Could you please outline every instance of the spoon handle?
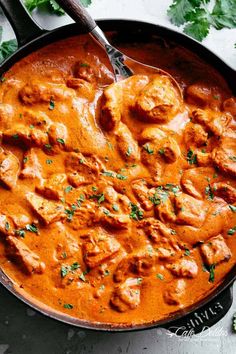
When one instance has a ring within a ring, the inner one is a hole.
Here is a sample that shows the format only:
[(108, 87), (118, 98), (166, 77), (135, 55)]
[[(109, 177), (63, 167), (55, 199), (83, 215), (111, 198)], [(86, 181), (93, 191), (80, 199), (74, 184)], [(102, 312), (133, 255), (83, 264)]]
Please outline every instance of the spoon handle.
[(80, 23), (83, 27), (84, 30), (90, 32), (97, 26), (95, 21), (94, 20), (90, 15), (88, 12), (81, 3), (80, 0), (57, 0), (57, 2), (65, 11), (75, 22)]

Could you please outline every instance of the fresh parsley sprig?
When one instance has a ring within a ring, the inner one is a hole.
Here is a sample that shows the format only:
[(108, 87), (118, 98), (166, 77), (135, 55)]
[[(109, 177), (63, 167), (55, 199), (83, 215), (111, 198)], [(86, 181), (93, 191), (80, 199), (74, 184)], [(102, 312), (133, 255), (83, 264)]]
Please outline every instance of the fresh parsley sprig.
[(212, 10), (210, 10), (209, 4), (210, 0), (174, 0), (172, 4), (169, 8), (167, 12), (171, 22), (175, 25), (178, 26), (184, 25), (183, 31), (190, 36), (200, 41), (202, 41), (208, 34), (211, 27), (213, 27), (218, 30), (225, 28), (236, 28), (236, 0), (215, 0)]
[[(37, 8), (41, 9), (43, 8), (49, 11), (49, 12), (57, 15), (60, 16), (65, 14), (64, 10), (59, 6), (55, 0), (25, 0), (24, 2), (27, 9), (31, 12), (35, 9)], [(92, 0), (80, 0), (82, 4), (84, 7), (88, 7), (92, 2)]]
[(1, 25), (0, 27), (0, 62), (2, 61), (12, 54), (17, 48), (17, 43), (16, 39), (12, 39), (7, 41), (3, 41), (2, 43), (2, 34), (3, 30)]

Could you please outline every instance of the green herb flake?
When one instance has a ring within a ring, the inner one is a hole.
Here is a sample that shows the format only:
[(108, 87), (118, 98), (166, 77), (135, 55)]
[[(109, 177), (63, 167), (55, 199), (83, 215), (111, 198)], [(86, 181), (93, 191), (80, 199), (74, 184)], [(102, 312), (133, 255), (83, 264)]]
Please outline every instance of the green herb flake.
[(66, 192), (64, 193), (68, 193), (72, 191), (73, 189), (74, 188), (70, 185), (66, 187), (64, 191)]
[(137, 205), (131, 202), (130, 204), (131, 208), (131, 211), (129, 215), (131, 219), (138, 221), (139, 220), (143, 219), (143, 211), (141, 211)]
[(50, 144), (45, 144), (44, 146), (47, 150), (51, 150), (52, 149), (52, 145)]
[(26, 162), (27, 164), (28, 158), (28, 157), (24, 157), (23, 160), (24, 165)]
[(55, 106), (55, 102), (54, 102), (53, 98), (51, 98), (49, 104), (49, 110), (54, 110)]
[(230, 210), (235, 213), (236, 211), (236, 206), (232, 205), (229, 205)]
[(205, 189), (205, 193), (207, 197), (208, 200), (212, 200), (214, 199), (214, 195), (212, 187), (211, 187), (209, 183), (208, 185)]
[(141, 284), (143, 279), (140, 277), (141, 278), (137, 278), (137, 285), (140, 285)]
[(76, 270), (80, 268), (80, 264), (78, 262), (74, 262), (70, 267), (71, 272), (72, 271)]
[(5, 230), (8, 231), (9, 231), (10, 227), (10, 226), (9, 222), (5, 222)]
[(49, 165), (53, 163), (53, 160), (49, 159), (47, 159), (46, 161), (46, 165), (47, 164)]
[(236, 313), (234, 313), (233, 318), (232, 324), (232, 328), (233, 332), (235, 332), (236, 334)]
[(165, 154), (165, 150), (166, 149), (162, 148), (158, 150), (158, 152), (160, 155), (164, 155)]
[(126, 180), (127, 178), (128, 177), (121, 174), (116, 174), (116, 178), (120, 180)]
[(19, 236), (23, 238), (25, 237), (25, 231), (22, 227), (22, 229), (15, 230), (15, 233), (18, 237)]
[(184, 254), (186, 256), (190, 256), (190, 252), (191, 253), (189, 249), (186, 248)]
[(228, 230), (227, 234), (231, 236), (235, 234), (236, 230), (236, 226), (234, 226), (234, 227)]
[(69, 270), (67, 266), (62, 266), (61, 269), (60, 273), (62, 278), (64, 278), (69, 272)]
[(126, 156), (129, 157), (130, 157), (130, 156), (132, 152), (132, 148), (130, 147), (129, 146), (126, 152)]
[(103, 170), (102, 175), (109, 177), (114, 177), (114, 173), (109, 171), (104, 171)]
[[(56, 138), (57, 142), (63, 145), (65, 144), (65, 141), (61, 138), (57, 138), (57, 140)], [(83, 163), (83, 162), (82, 161), (82, 163)]]
[(209, 266), (209, 274), (210, 272), (209, 277), (209, 282), (213, 283), (215, 279), (215, 264), (213, 264)]
[(30, 232), (38, 234), (36, 233), (38, 233), (38, 229), (36, 225), (32, 223), (33, 224), (27, 224), (25, 228), (26, 230)]
[(73, 309), (73, 305), (71, 304), (67, 303), (62, 306), (66, 309)]
[(12, 135), (12, 138), (16, 140), (19, 138), (19, 134), (16, 134)]
[(119, 209), (118, 205), (114, 204), (113, 203), (112, 208), (114, 211), (118, 211)]
[(188, 149), (187, 156), (187, 161), (190, 165), (197, 164), (197, 155), (190, 149), (189, 151)]
[(146, 145), (143, 145), (144, 150), (149, 154), (153, 154), (154, 152), (154, 150), (150, 148), (149, 144), (144, 144)]
[(157, 275), (156, 273), (156, 278), (162, 280), (164, 279), (164, 276), (162, 274), (158, 273)]

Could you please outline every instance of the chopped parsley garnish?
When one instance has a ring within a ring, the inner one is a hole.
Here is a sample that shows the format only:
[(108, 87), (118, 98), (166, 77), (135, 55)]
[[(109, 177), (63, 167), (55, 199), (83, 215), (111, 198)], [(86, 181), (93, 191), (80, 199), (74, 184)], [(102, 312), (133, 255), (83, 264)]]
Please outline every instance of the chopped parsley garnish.
[(36, 225), (32, 223), (33, 224), (27, 224), (25, 228), (26, 230), (30, 232), (38, 234), (36, 233), (38, 233), (38, 229)]
[(23, 238), (25, 237), (25, 231), (22, 227), (22, 229), (15, 230), (15, 233), (18, 237), (19, 236)]
[(131, 209), (131, 213), (129, 214), (130, 218), (135, 220), (137, 221), (143, 219), (143, 211), (141, 211), (137, 205), (133, 203), (130, 203)]
[(86, 270), (85, 272), (81, 273), (79, 277), (79, 279), (80, 279), (85, 282), (86, 280), (85, 275), (87, 274)]
[(104, 208), (103, 209), (103, 213), (108, 216), (110, 215), (110, 211), (108, 209)]
[(129, 146), (126, 152), (126, 156), (129, 157), (130, 156), (132, 152), (132, 148), (130, 147)]
[(162, 148), (158, 150), (158, 152), (160, 155), (164, 155), (165, 151), (165, 150), (166, 149)]
[[(63, 145), (65, 144), (65, 142), (62, 138), (58, 138), (56, 139), (57, 141), (58, 142)], [(81, 163), (81, 162), (80, 161), (80, 163)]]
[(118, 211), (119, 209), (118, 205), (114, 204), (113, 203), (112, 208), (114, 211)]
[(230, 235), (234, 235), (236, 232), (236, 226), (234, 226), (234, 227), (228, 230), (227, 234)]
[(121, 174), (116, 174), (116, 178), (122, 180), (126, 180), (127, 178), (128, 177)]
[(12, 136), (13, 139), (18, 139), (19, 137), (19, 135), (17, 134), (15, 134), (13, 135)]
[(190, 165), (195, 164), (197, 164), (197, 155), (190, 149), (187, 153), (187, 161)]
[(215, 278), (215, 264), (213, 264), (209, 266), (209, 274), (210, 272), (209, 277), (209, 282), (214, 282)]
[(67, 216), (67, 220), (70, 221), (72, 220), (74, 215), (75, 211), (74, 209), (65, 209), (65, 212)]
[(105, 277), (106, 276), (110, 275), (110, 272), (107, 268), (104, 272)]
[(68, 274), (69, 270), (69, 268), (65, 266), (62, 266), (61, 269), (61, 277), (63, 278)]
[(172, 228), (170, 232), (172, 235), (176, 235), (176, 231), (173, 229)]
[(88, 197), (91, 199), (96, 199), (98, 203), (99, 204), (100, 204), (105, 201), (105, 197), (104, 193), (99, 193), (101, 194), (94, 194)]
[(164, 276), (162, 274), (158, 273), (157, 275), (156, 273), (156, 278), (160, 279), (161, 280), (165, 279), (164, 278)]
[(35, 126), (31, 124), (29, 127), (31, 129), (35, 128), (33, 127)]
[(85, 200), (85, 197), (82, 193), (79, 198), (78, 200), (77, 198), (77, 203), (78, 207), (81, 207), (82, 202)]
[(27, 164), (28, 158), (28, 157), (24, 157), (23, 160), (24, 165), (26, 162)]
[(49, 165), (53, 163), (53, 160), (49, 159), (47, 159), (46, 161), (46, 165), (47, 164)]
[(150, 148), (149, 144), (144, 144), (146, 145), (143, 145), (144, 150), (149, 154), (153, 154), (154, 152), (154, 150)]
[(66, 187), (64, 191), (66, 192), (64, 193), (68, 193), (73, 190), (73, 187), (70, 185)]
[(104, 171), (101, 173), (105, 176), (110, 177), (114, 177), (114, 173), (109, 171)]
[(66, 309), (73, 309), (73, 305), (68, 303), (66, 303), (66, 305), (65, 303), (63, 307)]
[(55, 107), (55, 103), (53, 99), (54, 98), (51, 98), (49, 104), (49, 110), (53, 110)]
[(137, 278), (137, 284), (140, 285), (141, 284), (143, 279), (141, 278)]
[(80, 63), (80, 67), (89, 67), (89, 64), (85, 63)]
[(184, 254), (184, 255), (189, 256), (190, 256), (190, 250), (186, 248)]
[(205, 193), (207, 197), (208, 200), (212, 200), (214, 199), (214, 195), (212, 187), (211, 187), (209, 183), (208, 185), (205, 189)]
[(79, 267), (80, 269), (80, 264), (78, 262), (75, 262), (70, 266), (70, 270), (73, 271), (78, 269)]
[(168, 197), (168, 192), (164, 190), (162, 186), (158, 187), (157, 187), (155, 192), (153, 196), (149, 197), (149, 199), (154, 205), (158, 205), (162, 203), (165, 203)]
[(10, 227), (10, 226), (9, 222), (6, 222), (5, 225), (5, 230), (8, 231), (9, 231)]
[(236, 162), (236, 156), (230, 156), (229, 159), (234, 162)]
[(44, 146), (47, 150), (51, 150), (52, 149), (52, 145), (50, 144), (45, 144)]
[(236, 206), (232, 205), (229, 205), (230, 210), (235, 213), (236, 211)]

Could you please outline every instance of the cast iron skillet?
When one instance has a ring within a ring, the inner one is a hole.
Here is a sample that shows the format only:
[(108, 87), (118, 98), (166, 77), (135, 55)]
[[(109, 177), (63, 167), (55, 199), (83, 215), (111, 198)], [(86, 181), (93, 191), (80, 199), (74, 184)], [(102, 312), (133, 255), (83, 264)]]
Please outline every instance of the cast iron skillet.
[[(212, 293), (202, 300), (187, 308), (178, 311), (166, 318), (155, 322), (138, 325), (122, 325), (98, 323), (77, 319), (61, 313), (33, 300), (11, 281), (5, 273), (0, 269), (0, 283), (18, 298), (28, 305), (51, 318), (79, 327), (89, 329), (105, 331), (129, 331), (145, 329), (156, 327), (162, 327), (167, 328), (179, 335), (187, 332), (192, 334), (200, 332), (208, 328), (220, 320), (228, 311), (232, 304), (232, 284), (236, 277), (236, 264), (226, 276), (223, 281)], [(30, 53), (50, 43), (67, 37), (84, 33), (84, 29), (80, 26), (76, 24), (68, 25), (49, 32), (41, 28), (29, 15), (19, 0), (0, 0), (0, 4), (13, 27), (18, 41), (19, 49), (0, 66), (0, 77), (16, 62)], [(172, 40), (189, 49), (209, 63), (221, 73), (228, 83), (235, 95), (236, 93), (235, 83), (236, 81), (236, 72), (213, 53), (192, 39), (184, 35), (160, 26), (137, 21), (125, 20), (103, 20), (98, 22), (99, 26), (105, 31), (117, 31), (124, 34), (124, 39), (128, 36), (135, 39), (144, 38), (148, 41), (153, 35)]]

